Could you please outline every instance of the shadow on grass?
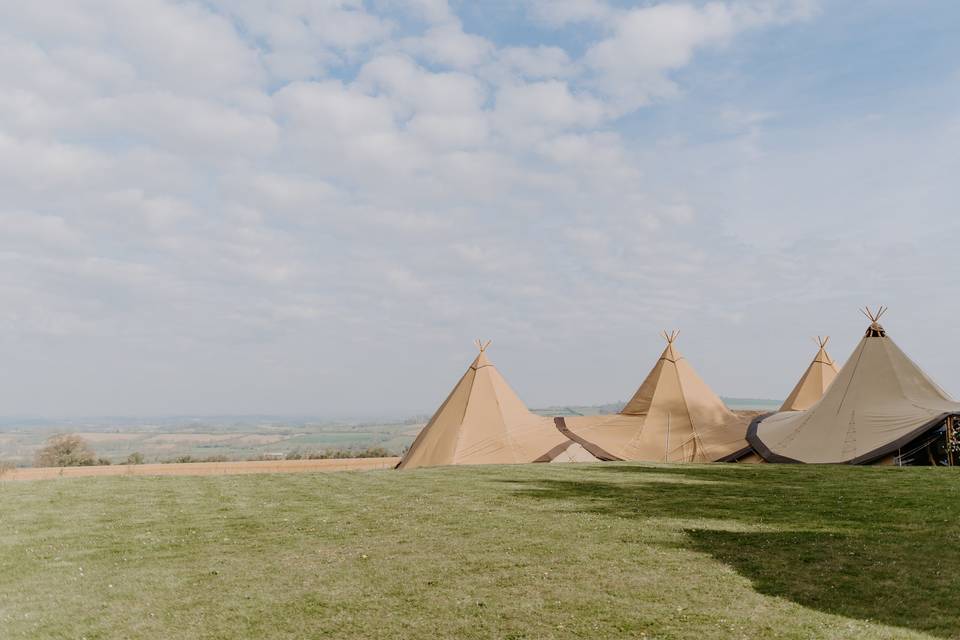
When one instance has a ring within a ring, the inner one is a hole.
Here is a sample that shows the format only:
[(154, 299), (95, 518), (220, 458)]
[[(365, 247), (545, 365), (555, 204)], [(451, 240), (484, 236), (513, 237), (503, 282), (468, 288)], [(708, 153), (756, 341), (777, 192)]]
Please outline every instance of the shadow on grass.
[(624, 518), (716, 519), (717, 525), (685, 529), (685, 547), (712, 556), (751, 581), (757, 592), (790, 600), (808, 608), (842, 616), (912, 629), (946, 638), (960, 636), (960, 501), (957, 494), (960, 476), (837, 467), (781, 467), (775, 470), (733, 472), (729, 467), (654, 467), (635, 465), (571, 468), (580, 475), (578, 480), (520, 480), (519, 494), (535, 499), (561, 501), (565, 508)]

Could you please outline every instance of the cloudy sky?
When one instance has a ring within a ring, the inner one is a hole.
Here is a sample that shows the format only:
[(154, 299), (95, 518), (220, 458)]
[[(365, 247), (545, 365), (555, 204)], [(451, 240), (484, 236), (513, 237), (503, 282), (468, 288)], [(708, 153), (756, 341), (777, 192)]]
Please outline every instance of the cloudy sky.
[(593, 0), (274, 0), (47, 0), (39, 2), (0, 0), (0, 410), (2, 415), (247, 414), (373, 415), (433, 410), (474, 356), (473, 339), (493, 339), (490, 356), (530, 406), (627, 399), (662, 350), (661, 328), (681, 328), (680, 348), (718, 394), (783, 398), (815, 352), (810, 336), (830, 333), (833, 356), (845, 360), (866, 325), (857, 307), (886, 303), (888, 332), (947, 389), (960, 396), (960, 9), (947, 0), (730, 0), (673, 2)]

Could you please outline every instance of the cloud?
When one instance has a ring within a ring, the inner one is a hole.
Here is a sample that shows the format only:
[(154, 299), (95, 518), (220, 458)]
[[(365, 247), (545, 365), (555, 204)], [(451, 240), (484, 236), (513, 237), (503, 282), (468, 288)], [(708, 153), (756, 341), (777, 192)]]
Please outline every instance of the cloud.
[(528, 0), (529, 11), (532, 17), (542, 23), (554, 27), (559, 27), (572, 23), (595, 22), (607, 22), (613, 18), (615, 11), (604, 0)]
[(407, 9), (428, 22), (432, 24), (438, 24), (460, 22), (451, 9), (447, 0), (392, 0), (392, 3), (403, 9)]
[(275, 94), (274, 103), (283, 124), (307, 127), (327, 135), (386, 132), (394, 130), (394, 116), (388, 101), (345, 86), (339, 81), (303, 82), (291, 83)]
[(598, 87), (605, 93), (620, 101), (624, 109), (632, 110), (654, 99), (672, 96), (678, 89), (667, 73), (688, 66), (697, 50), (726, 45), (736, 35), (744, 30), (809, 18), (814, 12), (814, 4), (805, 0), (769, 2), (734, 1), (730, 2), (711, 1), (699, 6), (688, 4), (658, 4), (617, 13), (616, 18), (608, 21), (613, 34), (590, 47), (585, 55), (585, 64), (596, 74)]
[(27, 212), (10, 211), (0, 213), (0, 226), (4, 231), (2, 242), (7, 250), (21, 250), (26, 246), (39, 245), (43, 247), (71, 251), (76, 250), (84, 245), (84, 239), (83, 235), (72, 229), (62, 217), (57, 216), (43, 215)]
[(372, 59), (359, 70), (354, 85), (369, 94), (380, 94), (388, 96), (398, 107), (398, 111), (404, 116), (423, 113), (472, 113), (481, 111), (487, 98), (487, 87), (475, 76), (458, 72), (432, 72), (418, 65), (406, 56), (386, 55)]
[(500, 50), (498, 56), (500, 63), (507, 68), (523, 77), (538, 79), (567, 77), (574, 74), (576, 70), (568, 54), (560, 47), (541, 45), (537, 47), (507, 47)]
[(402, 294), (409, 295), (418, 295), (426, 293), (428, 287), (426, 283), (408, 270), (402, 267), (394, 267), (388, 269), (385, 273), (386, 279), (390, 286), (396, 291)]
[(269, 152), (276, 144), (279, 133), (277, 125), (268, 114), (249, 109), (240, 109), (201, 99), (164, 93), (150, 92), (146, 93), (133, 93), (93, 101), (74, 116), (80, 121), (70, 128), (110, 135), (127, 135), (152, 143), (155, 147), (190, 153), (200, 156), (220, 156), (224, 153), (239, 154), (257, 154)]
[(389, 21), (367, 11), (362, 2), (352, 1), (324, 2), (303, 2), (299, 0), (279, 0), (269, 3), (250, 1), (217, 2), (216, 6), (224, 14), (231, 15), (258, 44), (262, 61), (274, 81), (283, 82), (326, 75), (328, 70), (357, 59), (363, 51), (388, 39), (393, 31)]
[(109, 154), (85, 146), (29, 137), (19, 138), (0, 132), (0, 184), (6, 184), (9, 189), (8, 201), (21, 191), (28, 193), (58, 189), (84, 189), (89, 185), (102, 184), (104, 174), (113, 167), (114, 160)]
[[(505, 127), (528, 132), (541, 127), (546, 130), (589, 127), (598, 125), (604, 119), (605, 108), (602, 102), (587, 94), (577, 94), (571, 91), (567, 83), (562, 81), (551, 80), (502, 87), (496, 97), (496, 115)], [(508, 133), (518, 134), (517, 130)]]
[(133, 218), (143, 223), (146, 228), (154, 231), (169, 228), (174, 226), (199, 214), (191, 203), (178, 198), (165, 195), (149, 196), (139, 189), (123, 189), (106, 193), (103, 202), (105, 210), (114, 209), (118, 217)]
[(664, 73), (688, 65), (696, 48), (724, 43), (734, 32), (735, 24), (728, 5), (712, 3), (698, 9), (687, 5), (658, 5), (629, 12), (618, 20), (613, 35), (590, 48), (585, 55), (585, 62), (597, 75), (597, 82), (601, 89), (621, 102), (628, 111), (657, 98), (666, 97), (676, 92), (676, 86)]
[(469, 70), (487, 61), (494, 51), (494, 46), (485, 38), (464, 32), (460, 23), (449, 23), (431, 27), (424, 34), (414, 37), (408, 37), (400, 42), (400, 48), (431, 63), (456, 69)]
[[(737, 48), (744, 33), (783, 28), (816, 15), (810, 2), (667, 2), (633, 6), (595, 1), (529, 2), (516, 24), (434, 0), (219, 2), (53, 0), (0, 6), (0, 285), (0, 342), (9, 363), (0, 374), (15, 412), (319, 412), (363, 408), (369, 400), (359, 390), (382, 385), (384, 408), (429, 409), (475, 335), (491, 335), (511, 380), (526, 381), (530, 402), (611, 400), (637, 383), (637, 357), (655, 350), (659, 325), (683, 324), (687, 337), (739, 326), (768, 353), (777, 348), (764, 337), (767, 321), (815, 324), (826, 290), (848, 301), (906, 281), (904, 300), (951, 257), (913, 227), (943, 230), (939, 216), (955, 202), (955, 153), (942, 133), (957, 116), (892, 133), (855, 119), (832, 126), (803, 124), (790, 86), (760, 97), (740, 88), (769, 85), (767, 76), (724, 94), (717, 86), (745, 71), (752, 52)], [(761, 361), (727, 372), (729, 339), (719, 345), (702, 343), (698, 368), (725, 392), (770, 388)], [(705, 52), (722, 61), (731, 52), (722, 80), (698, 65)], [(401, 385), (383, 361), (409, 362), (414, 352), (418, 362)], [(864, 211), (898, 238), (844, 219)], [(559, 378), (535, 370), (568, 370), (570, 361), (594, 373)], [(935, 253), (922, 264), (907, 257), (920, 246)], [(703, 95), (687, 96), (692, 76)]]

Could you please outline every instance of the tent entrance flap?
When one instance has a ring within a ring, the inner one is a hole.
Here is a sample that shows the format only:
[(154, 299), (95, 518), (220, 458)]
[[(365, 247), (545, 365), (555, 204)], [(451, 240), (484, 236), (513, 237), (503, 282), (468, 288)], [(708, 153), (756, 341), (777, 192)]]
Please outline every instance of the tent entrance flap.
[(893, 464), (900, 466), (956, 466), (960, 461), (960, 416), (952, 414), (947, 416), (936, 426), (899, 448), (893, 457)]

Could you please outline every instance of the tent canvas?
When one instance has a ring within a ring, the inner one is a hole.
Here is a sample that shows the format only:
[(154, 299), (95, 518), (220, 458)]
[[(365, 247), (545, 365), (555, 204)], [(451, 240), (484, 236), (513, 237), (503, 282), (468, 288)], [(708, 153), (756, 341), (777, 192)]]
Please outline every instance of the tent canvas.
[(819, 351), (779, 410), (780, 411), (799, 411), (807, 409), (820, 399), (826, 390), (836, 377), (838, 370), (826, 350), (826, 346), (830, 337), (822, 338), (818, 336), (816, 340), (819, 346)]
[(805, 411), (781, 412), (755, 420), (748, 430), (748, 441), (763, 458), (772, 462), (839, 463), (869, 463), (897, 453), (898, 449), (926, 432), (939, 426), (948, 415), (960, 414), (960, 405), (921, 370), (894, 342), (878, 322), (886, 309), (882, 308), (876, 313), (866, 312), (871, 323), (862, 339), (822, 398)]
[(552, 457), (549, 462), (554, 463), (577, 462), (596, 462), (598, 459), (594, 456), (581, 445), (571, 441), (570, 446), (566, 447), (562, 452)]
[(675, 345), (679, 332), (664, 333), (667, 345), (654, 367), (631, 399), (618, 414), (611, 416), (590, 416), (563, 418), (564, 422), (572, 437), (585, 442), (599, 450), (590, 451), (596, 456), (611, 459), (675, 462), (706, 462), (726, 459), (749, 449), (745, 439), (746, 421), (729, 410), (722, 401), (697, 374), (687, 360), (680, 354)]
[(569, 439), (557, 430), (552, 418), (537, 415), (529, 411), (487, 357), (486, 350), (488, 344), (477, 343), (481, 351), (444, 402), (419, 434), (399, 464), (399, 469), (444, 465), (526, 463), (542, 459), (548, 461), (563, 453), (570, 444)]

